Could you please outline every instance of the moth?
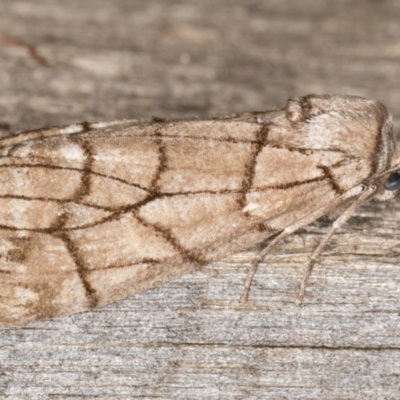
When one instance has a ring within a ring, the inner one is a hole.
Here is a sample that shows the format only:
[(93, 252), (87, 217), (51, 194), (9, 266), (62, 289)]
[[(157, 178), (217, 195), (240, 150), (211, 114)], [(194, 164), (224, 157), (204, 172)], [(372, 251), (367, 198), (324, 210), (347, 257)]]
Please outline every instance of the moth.
[(285, 237), (325, 215), (336, 218), (330, 230), (311, 256), (297, 301), (301, 302), (313, 265), (334, 232), (368, 199), (389, 200), (400, 193), (400, 150), (396, 145), (390, 116), (382, 103), (354, 96), (336, 95), (309, 95), (291, 100), (281, 109), (210, 119), (165, 120), (159, 119), (117, 121), (106, 123), (87, 123), (24, 132), (0, 138), (0, 323), (21, 323), (79, 312), (107, 304), (171, 280), (231, 253), (253, 246), (269, 237), (274, 238), (252, 264), (241, 301), (246, 301), (258, 263)]

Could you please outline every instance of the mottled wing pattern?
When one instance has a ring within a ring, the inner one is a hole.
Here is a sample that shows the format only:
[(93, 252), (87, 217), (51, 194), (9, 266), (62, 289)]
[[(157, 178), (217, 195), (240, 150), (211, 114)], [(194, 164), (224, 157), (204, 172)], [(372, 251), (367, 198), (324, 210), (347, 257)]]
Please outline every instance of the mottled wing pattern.
[[(286, 112), (264, 113), (215, 120), (168, 121), (131, 121), (102, 124), (86, 124), (29, 132), (3, 139), (0, 144), (0, 323), (22, 322), (77, 312), (108, 303), (144, 290), (188, 272), (225, 254), (251, 245), (275, 233), (308, 213), (310, 208), (317, 208), (330, 201), (370, 172), (357, 154), (351, 154), (339, 148), (292, 143), (294, 138), (285, 138)], [(341, 180), (355, 164), (364, 171), (358, 176)]]

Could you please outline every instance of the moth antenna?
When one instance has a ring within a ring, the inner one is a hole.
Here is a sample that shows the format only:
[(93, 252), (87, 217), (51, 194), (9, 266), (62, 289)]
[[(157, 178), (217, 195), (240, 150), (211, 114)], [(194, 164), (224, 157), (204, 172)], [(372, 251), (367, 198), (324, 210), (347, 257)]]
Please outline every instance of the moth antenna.
[(394, 171), (398, 171), (400, 168), (400, 164), (397, 164), (392, 167), (380, 173), (375, 175), (374, 177), (377, 178), (381, 176), (389, 173)]
[(339, 218), (334, 221), (331, 228), (325, 237), (321, 241), (317, 247), (310, 256), (310, 260), (298, 294), (295, 303), (298, 306), (300, 306), (305, 295), (307, 284), (312, 273), (313, 268), (318, 258), (322, 253), (331, 238), (335, 233), (354, 213), (361, 205), (364, 202), (376, 191), (376, 186), (367, 186), (364, 191), (343, 213)]
[(376, 186), (370, 186), (368, 187), (358, 186), (349, 190), (338, 197), (331, 202), (319, 208), (300, 219), (294, 224), (287, 227), (270, 242), (267, 247), (260, 252), (257, 257), (252, 263), (251, 267), (245, 281), (243, 294), (240, 299), (240, 303), (243, 304), (247, 302), (252, 281), (260, 263), (270, 252), (277, 245), (284, 239), (296, 231), (308, 225), (324, 215), (331, 210), (342, 204), (345, 199), (349, 199), (359, 195), (359, 196), (345, 212), (334, 222), (330, 231), (327, 236), (313, 253), (307, 271), (307, 273), (302, 282), (301, 288), (296, 301), (296, 305), (300, 305), (305, 293), (305, 287), (312, 271), (313, 266), (317, 258), (323, 250), (330, 238), (334, 233), (356, 210), (364, 201), (376, 191)]

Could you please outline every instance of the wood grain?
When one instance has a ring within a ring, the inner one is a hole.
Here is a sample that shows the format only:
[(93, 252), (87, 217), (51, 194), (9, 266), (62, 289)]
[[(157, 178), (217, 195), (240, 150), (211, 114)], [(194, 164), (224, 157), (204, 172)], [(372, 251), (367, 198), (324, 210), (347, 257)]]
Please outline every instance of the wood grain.
[[(396, 399), (399, 391), (400, 347), (399, 203), (394, 202), (365, 205), (334, 238), (314, 272), (303, 307), (297, 308), (293, 303), (310, 253), (330, 225), (323, 221), (291, 237), (264, 262), (256, 276), (247, 305), (238, 306), (246, 273), (257, 248), (238, 254), (161, 287), (98, 310), (56, 320), (0, 329), (0, 399), (117, 399), (146, 398), (185, 399)], [(36, 50), (49, 61), (51, 68), (38, 64), (22, 46), (0, 45), (0, 118), (2, 129), (27, 129), (78, 122), (156, 116), (164, 117), (196, 115), (203, 117), (270, 108), (282, 104), (287, 98), (308, 93), (347, 93), (382, 100), (393, 114), (396, 133), (400, 124), (398, 50), (400, 10), (395, 2), (340, 0), (334, 3), (253, 1), (249, 4), (237, 1), (174, 1), (154, 2), (119, 0), (53, 2), (0, 0), (0, 24), (2, 31), (36, 46)]]

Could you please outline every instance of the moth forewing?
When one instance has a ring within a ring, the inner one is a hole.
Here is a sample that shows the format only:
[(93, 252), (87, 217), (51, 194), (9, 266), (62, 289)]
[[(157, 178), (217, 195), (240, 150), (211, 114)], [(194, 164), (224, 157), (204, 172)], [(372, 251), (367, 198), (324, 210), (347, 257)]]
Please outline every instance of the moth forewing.
[(138, 120), (76, 125), (26, 132), (4, 138), (0, 142), (0, 323), (20, 323), (87, 310), (145, 290), (194, 270), (227, 254), (247, 248), (273, 235), (278, 235), (254, 263), (246, 283), (244, 299), (248, 296), (252, 276), (260, 259), (285, 236), (325, 214), (344, 213), (312, 256), (307, 275), (330, 236), (355, 210), (361, 203), (374, 195), (383, 200), (398, 194), (396, 164), (399, 160), (388, 113), (382, 103), (351, 96), (312, 95), (289, 101), (284, 109), (206, 120)]

